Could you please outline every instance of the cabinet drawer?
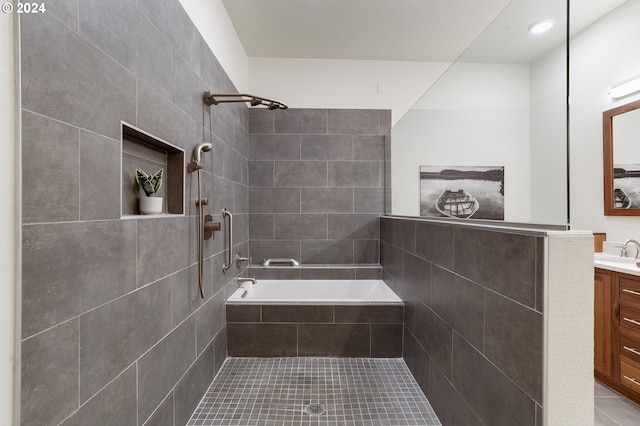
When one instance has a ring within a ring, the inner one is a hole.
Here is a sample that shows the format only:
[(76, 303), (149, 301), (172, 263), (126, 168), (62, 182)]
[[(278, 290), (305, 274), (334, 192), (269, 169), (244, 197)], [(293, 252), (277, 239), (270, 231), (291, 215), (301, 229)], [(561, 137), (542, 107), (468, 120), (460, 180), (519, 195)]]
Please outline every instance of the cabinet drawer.
[(630, 359), (634, 361), (640, 365), (640, 341), (624, 334), (620, 334), (620, 355)]
[(620, 330), (622, 333), (630, 335), (632, 337), (640, 339), (640, 311), (620, 305)]
[(620, 277), (619, 282), (619, 291), (620, 305), (634, 308), (640, 310), (640, 282), (623, 277)]
[(620, 360), (621, 377), (620, 378), (623, 385), (639, 393), (640, 393), (640, 368), (637, 367), (637, 364), (628, 363), (626, 357), (621, 357)]

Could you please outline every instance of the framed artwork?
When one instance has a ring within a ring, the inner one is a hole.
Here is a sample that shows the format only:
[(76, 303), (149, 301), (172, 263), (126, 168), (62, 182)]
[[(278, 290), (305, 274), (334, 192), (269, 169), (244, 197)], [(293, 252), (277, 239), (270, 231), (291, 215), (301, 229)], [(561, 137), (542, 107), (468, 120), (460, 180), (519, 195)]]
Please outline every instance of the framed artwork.
[(621, 209), (636, 208), (640, 208), (640, 164), (615, 164), (613, 168), (613, 200), (614, 208)]
[(504, 166), (430, 166), (422, 165), (420, 169), (420, 216), (439, 217), (471, 218), (478, 219), (504, 220)]

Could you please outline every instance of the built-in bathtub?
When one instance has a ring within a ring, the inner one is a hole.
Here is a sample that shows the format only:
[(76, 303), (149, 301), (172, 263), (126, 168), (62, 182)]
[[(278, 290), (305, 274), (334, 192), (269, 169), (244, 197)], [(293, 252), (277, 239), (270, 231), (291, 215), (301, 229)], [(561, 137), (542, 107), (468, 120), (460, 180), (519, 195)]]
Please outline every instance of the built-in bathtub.
[(257, 284), (246, 283), (229, 297), (226, 306), (228, 351), (229, 356), (274, 357), (290, 356), (399, 357), (402, 353), (403, 321), (403, 301), (381, 280), (258, 280)]
[(232, 294), (227, 301), (227, 304), (313, 304), (319, 305), (328, 304), (391, 304), (402, 305), (402, 300), (381, 280), (261, 280), (257, 284), (245, 283)]

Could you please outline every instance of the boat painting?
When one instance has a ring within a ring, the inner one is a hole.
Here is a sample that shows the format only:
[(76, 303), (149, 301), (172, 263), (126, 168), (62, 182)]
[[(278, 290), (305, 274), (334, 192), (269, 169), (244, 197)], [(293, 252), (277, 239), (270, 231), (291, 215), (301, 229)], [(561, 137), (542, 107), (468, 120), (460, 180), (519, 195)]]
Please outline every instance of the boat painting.
[(614, 177), (613, 182), (614, 194), (614, 208), (621, 209), (636, 208), (640, 208), (640, 164), (614, 164)]
[(630, 207), (631, 203), (630, 199), (627, 194), (623, 190), (619, 188), (615, 188), (614, 191), (614, 208), (628, 209)]
[(500, 220), (504, 220), (504, 201), (505, 187), (503, 166), (424, 166), (420, 167), (420, 190), (419, 203), (421, 216), (432, 217), (443, 217)]
[(436, 202), (436, 209), (444, 216), (460, 218), (470, 218), (479, 210), (479, 203), (471, 194), (461, 188), (460, 190), (455, 191), (449, 190), (445, 190), (441, 195)]

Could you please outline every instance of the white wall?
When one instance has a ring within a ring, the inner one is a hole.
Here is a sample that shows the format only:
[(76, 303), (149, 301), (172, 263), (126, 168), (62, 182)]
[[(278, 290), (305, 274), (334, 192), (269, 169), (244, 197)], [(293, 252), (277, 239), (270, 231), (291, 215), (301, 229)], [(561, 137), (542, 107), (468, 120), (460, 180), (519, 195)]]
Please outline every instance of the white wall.
[(17, 276), (16, 265), (17, 230), (19, 226), (17, 221), (16, 178), (17, 151), (15, 122), (16, 118), (16, 86), (14, 78), (14, 36), (13, 15), (1, 13), (0, 18), (0, 76), (0, 140), (2, 140), (3, 154), (0, 158), (0, 224), (0, 283), (0, 424), (9, 425), (13, 423), (13, 409), (14, 363), (16, 315), (15, 302)]
[[(640, 238), (640, 217), (621, 217), (603, 216), (603, 171), (602, 112), (640, 98), (640, 93), (614, 102), (608, 95), (608, 91), (615, 85), (640, 74), (640, 57), (638, 51), (640, 44), (640, 0), (628, 0), (627, 2), (573, 38), (570, 44), (570, 86), (571, 100), (570, 104), (571, 178), (571, 220), (573, 229), (587, 229), (596, 232), (606, 232), (608, 241), (621, 241), (627, 238)], [(576, 7), (580, 7), (580, 1), (574, 1)]]
[(248, 91), (248, 58), (223, 4), (221, 0), (179, 0), (185, 10), (209, 46), (237, 89), (241, 93)]
[(439, 63), (383, 61), (305, 59), (271, 58), (248, 58), (221, 0), (180, 0), (182, 5), (239, 91), (279, 100), (294, 108), (329, 108), (350, 109), (354, 108), (391, 109), (393, 125), (410, 108), (447, 67), (449, 63)]
[(313, 59), (259, 58), (249, 58), (249, 87), (251, 93), (285, 102), (289, 107), (303, 108), (392, 109), (392, 124), (396, 123), (448, 67), (450, 63), (434, 62), (415, 62)]
[(391, 148), (392, 213), (398, 215), (419, 215), (419, 165), (505, 166), (505, 221), (530, 221), (530, 164), (529, 69), (528, 65), (470, 64), (454, 64), (427, 94), (393, 129)]

